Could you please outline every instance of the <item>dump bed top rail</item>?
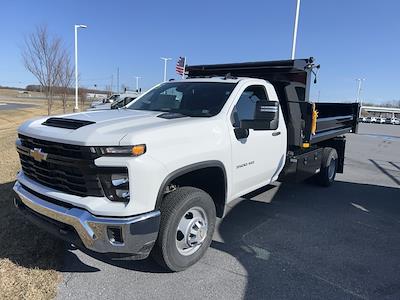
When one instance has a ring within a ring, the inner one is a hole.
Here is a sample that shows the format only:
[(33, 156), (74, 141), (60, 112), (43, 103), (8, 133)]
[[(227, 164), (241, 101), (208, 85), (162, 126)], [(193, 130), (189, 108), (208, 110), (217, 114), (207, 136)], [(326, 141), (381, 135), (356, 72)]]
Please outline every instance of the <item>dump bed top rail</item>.
[(273, 84), (276, 82), (288, 82), (297, 83), (297, 85), (303, 89), (301, 97), (297, 97), (299, 101), (308, 101), (310, 78), (312, 69), (316, 66), (312, 57), (307, 59), (285, 60), (269, 61), (251, 62), (235, 63), (223, 64), (201, 65), (187, 66), (186, 70), (188, 74), (189, 78), (201, 77), (225, 76), (228, 74), (238, 77), (249, 77), (265, 79)]

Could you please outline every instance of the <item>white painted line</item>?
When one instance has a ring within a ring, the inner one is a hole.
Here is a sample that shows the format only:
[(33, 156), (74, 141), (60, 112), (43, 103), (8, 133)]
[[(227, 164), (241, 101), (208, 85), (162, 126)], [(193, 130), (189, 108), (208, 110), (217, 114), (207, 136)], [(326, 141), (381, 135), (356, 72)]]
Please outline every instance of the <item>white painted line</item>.
[(365, 212), (369, 212), (369, 210), (358, 204), (352, 203), (351, 201), (351, 205), (354, 206), (354, 207), (359, 209)]

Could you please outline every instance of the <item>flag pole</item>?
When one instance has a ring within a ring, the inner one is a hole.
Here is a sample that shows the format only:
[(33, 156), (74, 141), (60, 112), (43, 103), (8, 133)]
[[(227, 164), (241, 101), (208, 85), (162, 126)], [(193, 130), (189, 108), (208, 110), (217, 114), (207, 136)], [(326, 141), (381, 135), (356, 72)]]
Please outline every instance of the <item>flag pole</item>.
[(184, 79), (186, 67), (186, 57), (184, 57), (184, 63), (183, 68), (182, 79)]

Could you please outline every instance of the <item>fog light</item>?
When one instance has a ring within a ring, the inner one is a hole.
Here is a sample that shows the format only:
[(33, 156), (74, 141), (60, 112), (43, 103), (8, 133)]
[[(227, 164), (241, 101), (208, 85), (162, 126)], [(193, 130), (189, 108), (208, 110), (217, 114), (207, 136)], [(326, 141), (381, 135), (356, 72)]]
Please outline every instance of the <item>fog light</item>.
[(120, 227), (107, 227), (107, 233), (109, 241), (113, 244), (123, 244), (123, 242), (122, 231)]
[(120, 198), (124, 199), (129, 200), (130, 198), (129, 190), (126, 190), (116, 189), (116, 195)]

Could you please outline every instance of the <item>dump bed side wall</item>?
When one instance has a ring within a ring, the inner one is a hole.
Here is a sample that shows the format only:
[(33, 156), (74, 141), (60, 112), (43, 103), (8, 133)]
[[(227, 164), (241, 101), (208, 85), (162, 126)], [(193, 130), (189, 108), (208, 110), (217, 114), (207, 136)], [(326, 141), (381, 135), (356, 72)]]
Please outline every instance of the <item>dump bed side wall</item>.
[(352, 132), (356, 133), (358, 128), (358, 123), (359, 103), (316, 103), (316, 109), (318, 113), (317, 124), (315, 135), (311, 135), (311, 143), (317, 143), (338, 136), (345, 133)]

